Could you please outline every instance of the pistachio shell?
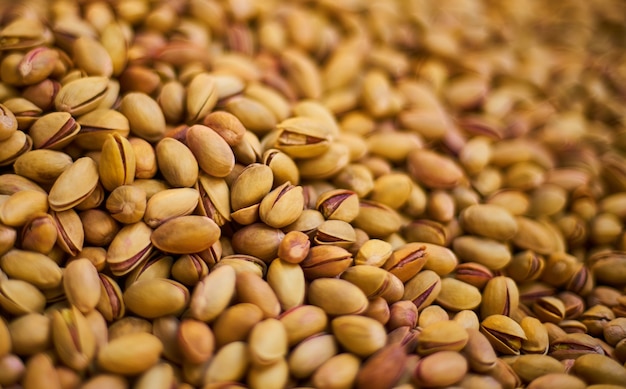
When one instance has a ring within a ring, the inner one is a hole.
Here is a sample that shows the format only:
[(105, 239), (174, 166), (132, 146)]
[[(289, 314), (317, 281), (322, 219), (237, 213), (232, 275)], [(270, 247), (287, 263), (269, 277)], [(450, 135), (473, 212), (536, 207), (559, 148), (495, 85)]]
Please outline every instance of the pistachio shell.
[(208, 217), (192, 215), (180, 216), (170, 220), (162, 224), (155, 229), (151, 236), (151, 240), (155, 247), (165, 252), (179, 254), (196, 253), (210, 248), (219, 238), (221, 233), (219, 227)]
[(129, 286), (123, 294), (124, 301), (127, 308), (140, 316), (147, 318), (153, 318), (180, 313), (186, 308), (189, 302), (189, 292), (185, 286), (177, 282), (167, 279), (158, 279), (139, 280)]
[(164, 346), (156, 336), (146, 333), (138, 333), (120, 337), (110, 342), (98, 352), (97, 360), (100, 367), (105, 370), (116, 374), (129, 375), (134, 375), (144, 372), (157, 363)]
[(60, 175), (54, 183), (49, 193), (48, 199), (51, 209), (57, 211), (62, 211), (70, 209), (84, 200), (95, 190), (99, 177), (97, 166), (93, 159), (87, 157), (83, 157), (78, 159)]

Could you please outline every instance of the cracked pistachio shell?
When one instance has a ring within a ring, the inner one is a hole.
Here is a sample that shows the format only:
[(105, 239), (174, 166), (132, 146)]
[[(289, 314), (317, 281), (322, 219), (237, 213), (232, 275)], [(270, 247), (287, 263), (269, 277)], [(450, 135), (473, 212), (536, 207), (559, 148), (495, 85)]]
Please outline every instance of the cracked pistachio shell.
[(153, 232), (153, 230), (143, 222), (139, 222), (133, 224), (127, 225), (120, 229), (110, 244), (107, 250), (106, 260), (111, 272), (115, 275), (123, 275), (130, 272), (148, 257), (153, 247), (150, 239)]
[(295, 186), (287, 182), (273, 190), (262, 199), (259, 208), (259, 216), (262, 221), (268, 225), (277, 228), (285, 227), (294, 222), (298, 219), (304, 208), (304, 201), (303, 190), (301, 186)]
[(130, 285), (125, 291), (123, 295), (124, 302), (127, 308), (138, 315), (145, 318), (151, 319), (163, 316), (181, 313), (186, 308), (189, 303), (189, 292), (185, 286), (172, 280), (168, 279), (155, 278), (137, 281)]
[(483, 290), (483, 300), (480, 310), (482, 317), (487, 317), (494, 314), (498, 314), (508, 316), (517, 310), (519, 303), (519, 291), (516, 283), (511, 278), (503, 276), (498, 276), (488, 280)]
[(111, 109), (100, 108), (87, 113), (77, 118), (77, 121), (80, 126), (80, 130), (73, 141), (79, 146), (88, 150), (100, 150), (102, 147), (108, 135), (116, 133), (125, 138), (129, 136), (130, 129), (128, 120), (121, 112)]
[(33, 142), (31, 137), (22, 131), (18, 130), (13, 133), (9, 138), (0, 142), (0, 166), (6, 166), (11, 164), (21, 155), (31, 150), (33, 146)]
[(186, 102), (187, 118), (187, 122), (194, 123), (200, 121), (208, 115), (216, 105), (218, 98), (216, 87), (216, 82), (213, 76), (207, 73), (200, 73), (191, 80), (187, 86)]
[(174, 263), (171, 268), (171, 274), (174, 279), (188, 286), (192, 286), (196, 284), (209, 273), (209, 269), (207, 263), (199, 255), (193, 254), (186, 254), (179, 257)]
[(208, 322), (212, 321), (222, 313), (230, 303), (235, 293), (236, 277), (236, 273), (234, 268), (230, 266), (213, 267), (208, 275), (203, 278), (194, 288), (191, 297), (189, 309), (190, 316), (196, 319)]
[(480, 290), (474, 286), (454, 278), (447, 277), (441, 280), (441, 290), (435, 301), (440, 305), (446, 309), (455, 312), (463, 310), (471, 310), (476, 308), (482, 303), (482, 296)]
[(81, 220), (77, 213), (72, 209), (59, 212), (51, 212), (57, 226), (57, 245), (65, 252), (75, 257), (83, 249), (84, 239), (84, 228)]
[(333, 244), (340, 247), (348, 248), (354, 244), (356, 240), (356, 233), (353, 227), (347, 222), (340, 220), (327, 220), (318, 226), (318, 227), (313, 240), (317, 245), (329, 244)]
[(300, 183), (300, 176), (298, 168), (292, 158), (279, 150), (275, 149), (266, 149), (262, 156), (262, 163), (269, 166), (273, 174), (273, 187), (278, 186), (286, 182), (291, 182), (295, 184)]
[(203, 125), (197, 124), (190, 127), (187, 131), (185, 139), (185, 144), (189, 147), (202, 170), (208, 174), (215, 177), (226, 177), (233, 170), (235, 163), (235, 158), (233, 151), (223, 138), (216, 132), (212, 129)]
[(107, 191), (112, 191), (119, 186), (132, 184), (134, 180), (136, 167), (135, 154), (131, 145), (127, 139), (116, 133), (109, 134), (103, 144), (98, 169), (101, 183)]
[(88, 157), (83, 157), (74, 161), (57, 179), (50, 190), (48, 197), (48, 201), (51, 209), (55, 211), (64, 211), (72, 208), (87, 198), (96, 188), (99, 178), (98, 169), (94, 160)]
[(182, 254), (196, 253), (210, 248), (219, 238), (221, 233), (220, 229), (214, 221), (208, 217), (195, 215), (186, 215), (173, 218), (158, 226), (153, 232), (150, 238), (155, 247), (167, 253)]
[(44, 193), (32, 190), (23, 190), (13, 194), (0, 205), (0, 223), (12, 227), (20, 227), (24, 225), (31, 219), (38, 214), (44, 213), (48, 211), (48, 205), (49, 197)]
[(46, 255), (35, 252), (16, 249), (12, 249), (0, 257), (0, 268), (8, 276), (12, 279), (17, 279), (25, 281), (41, 289), (47, 289), (54, 288), (60, 285), (63, 277), (63, 272), (56, 262)]
[(119, 111), (128, 119), (131, 133), (150, 142), (155, 142), (161, 139), (165, 133), (166, 125), (164, 115), (156, 101), (146, 94), (139, 92), (130, 92), (123, 97), (120, 103)]
[(34, 149), (61, 149), (70, 143), (74, 139), (81, 129), (81, 125), (67, 112), (51, 112), (39, 118), (33, 123), (28, 132), (33, 142)]
[[(362, 265), (349, 267), (340, 275), (341, 279), (349, 281), (360, 288), (365, 294), (369, 300), (379, 297), (385, 298), (385, 300), (389, 300), (389, 296), (386, 296), (397, 283), (392, 281), (391, 279), (394, 275), (383, 269), (374, 266)], [(403, 288), (397, 291), (401, 293), (394, 293), (396, 298), (390, 299), (389, 303), (392, 303), (400, 299), (403, 291)]]
[(109, 86), (109, 81), (108, 77), (94, 76), (76, 79), (63, 85), (56, 96), (54, 102), (57, 110), (67, 112), (74, 116), (78, 116), (94, 110), (99, 106), (107, 94)]
[(504, 354), (511, 355), (519, 355), (521, 347), (522, 341), (528, 339), (522, 328), (519, 324), (509, 317), (500, 314), (496, 314), (486, 317), (481, 323), (480, 330), (485, 336), (496, 350)]
[(52, 184), (68, 167), (72, 165), (72, 158), (66, 153), (59, 151), (44, 149), (27, 151), (16, 159), (13, 165), (15, 173), (41, 184)]
[(347, 350), (361, 357), (368, 357), (385, 346), (387, 337), (384, 326), (379, 322), (374, 319), (363, 316), (355, 315), (346, 315), (335, 318), (331, 322), (332, 331), (339, 344), (340, 344)]
[(415, 276), (425, 265), (429, 257), (429, 246), (415, 242), (410, 242), (395, 249), (384, 263), (382, 267), (396, 276), (402, 281), (405, 282)]
[(85, 370), (95, 355), (96, 351), (96, 339), (92, 329), (84, 316), (76, 307), (72, 307), (52, 312), (52, 338), (56, 352), (59, 357), (64, 364), (73, 369), (80, 371)]
[(157, 163), (159, 170), (166, 181), (173, 187), (191, 187), (197, 182), (199, 171), (198, 164), (193, 154), (189, 148), (177, 140), (172, 138), (166, 137), (159, 141), (155, 148)]
[(519, 322), (527, 337), (527, 339), (522, 341), (521, 351), (526, 354), (543, 354), (547, 353), (549, 345), (549, 340), (548, 331), (541, 321), (533, 317), (525, 317)]
[(230, 190), (226, 181), (222, 178), (213, 177), (203, 172), (200, 172), (198, 181), (195, 186), (199, 194), (199, 198), (198, 209), (200, 213), (212, 219), (220, 226), (231, 220), (230, 213), (231, 208), (230, 203)]
[(271, 169), (266, 165), (258, 163), (253, 163), (244, 168), (235, 180), (231, 186), (230, 193), (230, 201), (233, 212), (234, 211), (259, 203), (269, 193), (272, 188), (273, 180), (273, 174)]
[(310, 158), (319, 156), (329, 150), (330, 146), (330, 132), (327, 125), (322, 121), (315, 118), (302, 116), (295, 116), (287, 119), (276, 125), (280, 132), (274, 146), (288, 155), (293, 158)]
[(123, 318), (125, 313), (125, 306), (122, 291), (117, 282), (112, 278), (104, 274), (99, 273), (100, 295), (96, 308), (107, 321), (111, 322)]
[(465, 347), (468, 342), (469, 336), (467, 330), (454, 320), (445, 321), (434, 323), (423, 328), (418, 338), (418, 343), (416, 351), (420, 356), (424, 356), (432, 354), (439, 351), (460, 351)]
[(359, 212), (359, 200), (357, 194), (352, 191), (344, 189), (336, 189), (321, 193), (317, 200), (315, 208), (321, 212), (326, 219), (341, 220), (349, 223), (357, 217)]
[[(35, 121), (41, 116), (43, 111), (33, 103), (21, 97), (13, 97), (3, 101), (3, 105), (13, 113), (16, 119), (18, 126), (18, 131), (25, 131), (30, 128)], [(32, 146), (32, 139), (28, 138), (28, 139)], [(14, 132), (12, 136), (13, 138), (16, 134)], [(22, 146), (26, 142), (21, 142)]]
[(113, 340), (108, 343), (98, 352), (97, 359), (98, 366), (104, 370), (112, 373), (124, 375), (135, 375), (144, 372), (157, 363), (163, 349), (163, 345), (157, 337), (148, 333), (136, 333), (122, 336)]
[(7, 279), (0, 282), (0, 306), (9, 313), (16, 315), (22, 315), (34, 312), (43, 312), (46, 303), (46, 299), (42, 292), (33, 285), (25, 281), (14, 279)]
[(346, 280), (334, 278), (317, 278), (310, 283), (308, 293), (308, 299), (310, 303), (323, 309), (329, 315), (333, 316), (359, 314), (365, 311), (369, 304), (367, 297), (363, 291), (357, 286)]
[(83, 258), (73, 260), (67, 264), (63, 273), (63, 287), (69, 302), (81, 312), (86, 314), (96, 307), (100, 298), (101, 289), (100, 288), (100, 280), (97, 269), (89, 259)]
[(378, 239), (369, 239), (359, 248), (354, 261), (355, 265), (369, 265), (378, 267), (382, 267), (387, 260), (392, 254), (392, 246), (388, 242)]
[(300, 264), (307, 279), (314, 279), (324, 277), (334, 277), (339, 275), (351, 266), (352, 262), (352, 256), (347, 250), (341, 247), (333, 245), (320, 245), (311, 247), (308, 251), (308, 254)]
[(422, 270), (405, 283), (404, 295), (402, 299), (412, 301), (419, 310), (420, 310), (428, 306), (433, 302), (434, 302), (441, 290), (441, 279), (439, 275), (433, 271), (429, 270)]

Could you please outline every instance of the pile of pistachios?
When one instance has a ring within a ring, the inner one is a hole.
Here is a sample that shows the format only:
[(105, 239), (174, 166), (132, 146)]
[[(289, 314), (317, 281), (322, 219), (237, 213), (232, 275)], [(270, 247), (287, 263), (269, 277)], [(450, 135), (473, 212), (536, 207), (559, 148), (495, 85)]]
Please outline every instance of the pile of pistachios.
[(23, 389), (190, 389), (368, 389), (453, 388), (476, 389), (626, 389), (626, 14), (622, 0), (505, 1), (417, 0), (0, 0), (0, 388)]

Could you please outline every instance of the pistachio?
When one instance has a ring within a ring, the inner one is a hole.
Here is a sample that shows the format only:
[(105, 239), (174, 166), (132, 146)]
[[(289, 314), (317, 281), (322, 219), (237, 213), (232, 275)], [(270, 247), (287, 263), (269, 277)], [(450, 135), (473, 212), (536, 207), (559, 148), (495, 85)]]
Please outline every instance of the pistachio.
[(125, 291), (123, 295), (124, 302), (127, 308), (142, 317), (149, 318), (153, 318), (182, 312), (189, 303), (189, 292), (184, 285), (168, 279), (149, 279), (137, 281), (130, 285)]
[(128, 273), (148, 258), (152, 249), (152, 244), (150, 240), (153, 233), (152, 229), (142, 222), (139, 222), (125, 226), (121, 229), (113, 239), (107, 250), (106, 262), (114, 275), (123, 275)]
[[(157, 227), (152, 233), (150, 238), (155, 247), (165, 252), (180, 254), (195, 253), (208, 249), (219, 239), (220, 231), (216, 224), (212, 220), (207, 217), (194, 215), (179, 216), (164, 223)], [(193, 235), (188, 234), (193, 231)]]
[(331, 325), (334, 336), (341, 345), (349, 351), (359, 356), (366, 357), (371, 355), (384, 347), (386, 339), (386, 334), (383, 325), (373, 319), (362, 316), (354, 315), (346, 315), (335, 318), (331, 321)]
[(274, 259), (268, 267), (267, 276), (267, 281), (274, 291), (280, 303), (282, 309), (285, 310), (301, 305), (304, 301), (306, 289), (304, 273), (301, 267), (296, 264), (291, 263), (278, 259)]
[(25, 281), (21, 280), (8, 279), (0, 281), (0, 306), (9, 313), (16, 315), (21, 315), (33, 312), (43, 312), (46, 302), (45, 296), (33, 285)]
[(332, 245), (315, 246), (310, 248), (306, 257), (300, 264), (307, 279), (314, 279), (322, 277), (333, 277), (339, 275), (349, 267), (352, 262), (352, 256), (346, 249)]
[(454, 312), (464, 310), (469, 310), (474, 309), (480, 305), (482, 301), (482, 296), (479, 290), (474, 286), (453, 278), (445, 277), (441, 282), (441, 290), (435, 301), (443, 307)]
[(281, 314), (278, 318), (283, 324), (287, 332), (288, 345), (291, 347), (308, 337), (323, 331), (326, 329), (328, 320), (326, 314), (322, 308), (312, 305), (305, 304), (287, 310)]
[(197, 182), (199, 172), (198, 163), (190, 149), (180, 142), (172, 138), (163, 138), (157, 144), (155, 149), (157, 164), (166, 182), (173, 187), (191, 187)]
[(262, 221), (268, 225), (275, 228), (282, 228), (296, 221), (300, 215), (304, 207), (304, 200), (302, 186), (294, 186), (288, 182), (271, 191), (260, 203), (259, 210), (259, 216)]
[(218, 315), (213, 324), (213, 331), (215, 338), (216, 345), (219, 347), (235, 342), (243, 341), (247, 339), (253, 327), (263, 319), (263, 313), (257, 305), (250, 303), (238, 303), (225, 309)]
[(420, 310), (430, 305), (438, 296), (441, 290), (441, 279), (438, 274), (430, 270), (423, 270), (405, 283), (405, 288), (402, 300), (411, 300), (419, 310)]
[(261, 310), (263, 312), (264, 318), (275, 318), (280, 312), (280, 303), (276, 294), (267, 281), (253, 273), (249, 272), (241, 272), (236, 275), (236, 291), (239, 302), (248, 302), (257, 305)]
[(468, 370), (468, 362), (461, 354), (451, 351), (441, 351), (430, 355), (418, 361), (413, 374), (414, 379), (421, 385), (430, 386), (450, 386), (461, 380)]
[(52, 346), (51, 321), (50, 317), (39, 313), (28, 313), (13, 320), (8, 324), (7, 328), (9, 332), (13, 353), (24, 356), (29, 356), (47, 350)]
[(368, 304), (367, 297), (362, 290), (348, 281), (332, 278), (319, 278), (312, 281), (309, 287), (308, 294), (308, 298), (311, 304), (318, 306), (324, 310), (329, 315), (337, 316), (338, 315), (347, 315), (356, 314), (364, 312)]
[(123, 336), (111, 341), (103, 348), (99, 350), (97, 357), (98, 365), (103, 369), (116, 374), (129, 375), (133, 375), (144, 372), (157, 363), (164, 346), (156, 336), (146, 333), (138, 333)]
[(338, 348), (333, 336), (328, 333), (308, 338), (295, 347), (288, 357), (289, 370), (292, 375), (298, 378), (305, 378), (309, 376), (326, 361), (338, 353)]
[(513, 280), (507, 277), (499, 276), (491, 279), (487, 282), (483, 291), (483, 301), (481, 307), (481, 316), (486, 317), (495, 314), (508, 316), (517, 309), (519, 302), (519, 292), (517, 286)]
[(200, 168), (206, 173), (215, 177), (226, 177), (232, 170), (235, 163), (235, 158), (233, 152), (228, 144), (221, 136), (212, 129), (203, 125), (196, 124), (190, 127), (186, 133), (185, 143), (190, 149), (198, 163)]
[(468, 342), (468, 333), (462, 326), (455, 321), (451, 320), (445, 321), (429, 325), (423, 328), (418, 338), (418, 343), (416, 351), (419, 355), (424, 356), (432, 354), (442, 350), (458, 351), (462, 350)]
[(125, 95), (121, 100), (119, 110), (128, 120), (131, 133), (150, 142), (155, 142), (161, 139), (165, 131), (165, 119), (161, 110), (156, 102), (149, 96), (141, 92), (132, 92)]
[(72, 261), (67, 265), (63, 274), (63, 287), (69, 302), (74, 306), (82, 313), (87, 313), (95, 308), (99, 301), (101, 291), (98, 273), (91, 261), (85, 258), (81, 258)]
[(626, 377), (626, 369), (616, 361), (604, 355), (594, 354), (588, 354), (586, 355), (582, 355), (575, 360), (572, 369), (573, 373), (584, 380), (589, 384), (597, 384), (622, 385)]
[(48, 200), (51, 209), (55, 211), (64, 211), (70, 209), (84, 200), (95, 190), (99, 177), (96, 164), (90, 157), (83, 157), (74, 161), (57, 179), (52, 186), (49, 193)]
[(250, 361), (246, 343), (240, 341), (230, 343), (220, 348), (210, 362), (204, 376), (205, 383), (216, 383), (233, 382), (241, 380), (244, 376), (248, 368)]
[(67, 366), (80, 371), (86, 369), (88, 365), (95, 356), (96, 348), (96, 342), (95, 337), (85, 318), (82, 314), (76, 307), (65, 309), (53, 312), (52, 321), (52, 336), (55, 348), (59, 357)]
[(59, 91), (55, 99), (55, 107), (60, 111), (64, 111), (76, 116), (84, 114), (97, 108), (104, 98), (107, 92), (108, 86), (108, 78), (99, 76), (92, 76), (74, 80), (63, 85)]
[(519, 355), (522, 343), (522, 341), (527, 339), (527, 337), (519, 324), (507, 316), (497, 314), (486, 317), (481, 323), (480, 330), (487, 338), (494, 348), (496, 350), (502, 353), (507, 354)]
[(332, 357), (325, 362), (316, 370), (311, 379), (314, 386), (322, 388), (349, 388), (353, 386), (357, 376), (360, 364), (360, 359), (352, 353), (341, 353)]

